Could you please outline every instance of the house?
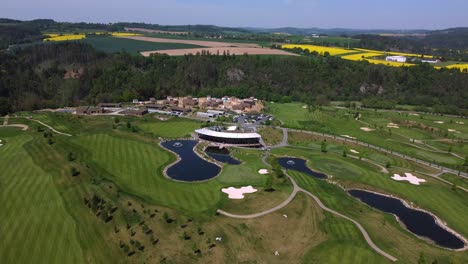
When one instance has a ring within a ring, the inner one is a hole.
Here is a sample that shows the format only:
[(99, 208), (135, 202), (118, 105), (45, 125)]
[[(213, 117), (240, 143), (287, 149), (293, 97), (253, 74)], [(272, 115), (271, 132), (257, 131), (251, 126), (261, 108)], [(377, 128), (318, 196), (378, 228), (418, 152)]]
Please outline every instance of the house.
[(127, 115), (138, 116), (142, 116), (146, 114), (148, 114), (148, 109), (126, 109), (126, 110), (121, 112), (122, 114)]
[(178, 116), (190, 113), (191, 111), (190, 109), (177, 107), (171, 107), (170, 110), (172, 114)]
[(403, 63), (406, 62), (407, 58), (404, 56), (387, 56), (386, 59), (386, 61), (397, 62)]
[(183, 105), (185, 106), (189, 106), (194, 107), (192, 106), (198, 105), (198, 100), (191, 97), (186, 97), (188, 98), (184, 98), (183, 101)]
[(98, 106), (99, 107), (111, 109), (115, 109), (122, 108), (122, 104), (120, 103), (99, 103)]
[(203, 112), (197, 112), (197, 117), (206, 118), (216, 118), (217, 114), (213, 113)]
[(220, 115), (224, 115), (225, 112), (224, 111), (212, 110), (207, 110), (207, 113), (211, 113), (219, 116)]
[(152, 109), (161, 110), (165, 109), (165, 106), (160, 104), (147, 104), (146, 107), (148, 109)]
[(78, 106), (76, 109), (76, 114), (80, 115), (84, 115), (87, 114), (87, 109), (88, 111), (89, 106)]
[(99, 114), (105, 113), (104, 108), (100, 107), (98, 107), (84, 106), (80, 106), (76, 108), (76, 114), (81, 115)]

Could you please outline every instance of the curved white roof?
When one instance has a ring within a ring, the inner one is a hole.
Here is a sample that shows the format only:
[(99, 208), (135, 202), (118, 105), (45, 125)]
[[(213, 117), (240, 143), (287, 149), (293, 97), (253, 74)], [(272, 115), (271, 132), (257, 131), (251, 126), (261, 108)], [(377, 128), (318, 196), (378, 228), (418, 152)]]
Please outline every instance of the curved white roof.
[(245, 133), (225, 132), (220, 132), (211, 130), (206, 128), (202, 128), (202, 129), (195, 130), (196, 133), (208, 136), (212, 136), (222, 138), (232, 138), (237, 139), (256, 138), (261, 138), (261, 135), (257, 133)]

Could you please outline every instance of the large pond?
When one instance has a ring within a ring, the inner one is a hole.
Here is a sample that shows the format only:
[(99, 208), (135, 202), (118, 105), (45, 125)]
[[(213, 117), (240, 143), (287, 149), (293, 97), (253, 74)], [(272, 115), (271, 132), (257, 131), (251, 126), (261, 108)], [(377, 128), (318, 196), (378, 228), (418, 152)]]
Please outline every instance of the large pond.
[(172, 141), (166, 141), (161, 143), (162, 146), (176, 153), (180, 158), (178, 162), (170, 166), (167, 170), (167, 175), (171, 178), (176, 180), (192, 182), (193, 181), (201, 181), (206, 180), (212, 178), (216, 176), (220, 173), (221, 168), (214, 164), (203, 159), (196, 154), (193, 149), (197, 143), (196, 141), (192, 140), (174, 140)]
[(324, 174), (312, 171), (306, 164), (306, 160), (298, 158), (284, 157), (278, 160), (280, 165), (284, 168), (289, 169), (295, 170), (309, 175), (320, 179), (324, 179), (328, 177)]
[(231, 156), (229, 150), (225, 148), (222, 148), (210, 146), (205, 149), (205, 153), (212, 158), (220, 162), (228, 164), (236, 165), (241, 164), (241, 162)]
[(352, 196), (357, 198), (368, 205), (379, 210), (396, 215), (409, 231), (419, 236), (428, 238), (435, 242), (439, 246), (452, 249), (459, 249), (464, 247), (464, 242), (459, 238), (450, 232), (446, 230), (437, 224), (435, 218), (431, 215), (425, 212), (406, 207), (401, 200), (383, 195), (381, 195), (371, 192), (360, 190), (350, 190), (349, 192)]

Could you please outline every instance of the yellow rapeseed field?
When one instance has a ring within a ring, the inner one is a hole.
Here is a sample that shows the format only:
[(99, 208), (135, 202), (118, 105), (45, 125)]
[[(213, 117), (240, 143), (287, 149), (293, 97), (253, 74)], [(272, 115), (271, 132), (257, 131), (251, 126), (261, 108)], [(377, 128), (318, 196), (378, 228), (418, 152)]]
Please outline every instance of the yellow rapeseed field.
[(119, 32), (112, 32), (111, 35), (114, 36), (141, 36), (141, 34), (135, 33)]
[[(355, 50), (367, 52), (371, 53), (381, 53), (389, 55), (398, 56), (415, 57), (421, 57), (421, 54), (416, 54), (397, 52), (389, 52), (373, 50), (367, 49), (355, 48)], [(424, 55), (425, 58), (433, 58), (433, 56), (429, 55)]]
[(65, 41), (74, 40), (78, 40), (86, 38), (86, 35), (84, 34), (46, 34), (48, 37), (49, 38), (45, 38), (44, 41)]
[(389, 61), (381, 60), (369, 59), (365, 59), (369, 62), (375, 64), (380, 64), (388, 66), (396, 67), (409, 66), (414, 66), (415, 64), (408, 63), (404, 63)]
[(309, 50), (309, 52), (314, 52), (314, 51), (320, 54), (320, 55), (324, 55), (326, 51), (327, 52), (332, 56), (344, 54), (348, 53), (353, 52), (353, 50), (343, 49), (345, 48), (330, 47), (311, 45), (290, 44), (282, 45), (283, 50), (284, 49), (289, 49), (300, 48), (304, 50)]
[(383, 53), (368, 52), (366, 53), (361, 53), (349, 55), (343, 56), (341, 57), (342, 59), (351, 60), (355, 61), (366, 60), (366, 58), (371, 58), (384, 55), (383, 54)]
[(457, 68), (461, 71), (467, 70), (468, 72), (468, 63), (464, 63), (466, 64), (454, 64), (446, 66), (446, 68), (453, 69), (453, 68)]

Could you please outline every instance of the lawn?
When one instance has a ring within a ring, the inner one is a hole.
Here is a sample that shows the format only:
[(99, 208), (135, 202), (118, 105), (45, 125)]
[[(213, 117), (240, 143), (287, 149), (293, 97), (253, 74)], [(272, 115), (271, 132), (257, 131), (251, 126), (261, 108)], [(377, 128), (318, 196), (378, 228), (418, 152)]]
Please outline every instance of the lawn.
[(201, 128), (201, 123), (199, 122), (181, 118), (172, 118), (165, 121), (156, 120), (142, 121), (136, 123), (144, 132), (149, 133), (155, 136), (165, 138), (178, 138), (189, 137), (192, 132), (197, 129)]
[(170, 49), (178, 49), (199, 48), (203, 46), (178, 43), (159, 43), (142, 41), (130, 39), (113, 37), (108, 37), (91, 37), (81, 40), (81, 41), (90, 45), (94, 47), (95, 49), (109, 53), (125, 51), (133, 55), (139, 55), (143, 51), (163, 50)]
[(282, 142), (283, 138), (283, 132), (282, 130), (269, 127), (258, 128), (258, 132), (262, 137), (262, 138), (266, 145), (270, 146), (278, 144)]
[[(462, 165), (465, 157), (468, 153), (468, 143), (455, 143), (468, 137), (467, 127), (464, 123), (464, 119), (429, 115), (411, 115), (404, 113), (381, 111), (338, 109), (333, 107), (323, 107), (309, 110), (305, 105), (298, 103), (279, 104), (275, 103), (270, 103), (267, 108), (271, 114), (284, 122), (284, 127), (320, 132), (342, 136), (354, 137), (361, 141), (366, 142), (428, 161), (437, 163), (441, 165), (457, 169), (466, 170)], [(396, 123), (399, 128), (390, 128), (386, 126), (390, 123)], [(365, 127), (373, 130), (368, 132), (361, 130)], [(359, 120), (354, 119), (359, 115)]]
[(0, 138), (8, 141), (5, 146), (0, 147), (0, 167), (2, 171), (0, 175), (1, 189), (0, 201), (2, 213), (0, 217), (0, 232), (2, 236), (2, 242), (0, 246), (0, 257), (3, 263), (84, 263), (83, 253), (79, 243), (76, 231), (76, 225), (73, 218), (68, 212), (60, 193), (62, 190), (56, 188), (52, 176), (34, 163), (23, 146), (33, 138), (23, 132), (18, 131), (16, 136), (11, 136), (11, 130), (0, 128)]

